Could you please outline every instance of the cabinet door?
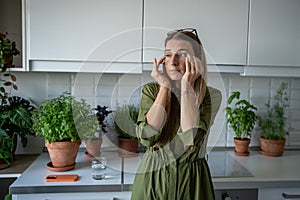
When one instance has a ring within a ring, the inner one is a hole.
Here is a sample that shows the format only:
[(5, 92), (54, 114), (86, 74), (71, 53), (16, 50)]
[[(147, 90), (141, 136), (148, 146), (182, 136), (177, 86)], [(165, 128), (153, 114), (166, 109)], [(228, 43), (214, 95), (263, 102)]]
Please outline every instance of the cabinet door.
[(102, 63), (135, 62), (141, 62), (142, 34), (142, 0), (114, 0), (110, 1), (104, 0), (89, 0), (85, 1), (79, 0), (26, 0), (26, 37), (27, 44), (26, 49), (28, 52), (27, 59), (31, 69), (39, 68), (44, 66), (51, 71), (56, 68), (59, 72), (59, 65), (65, 68), (60, 70), (70, 71), (66, 67), (71, 69), (79, 63), (84, 61), (87, 63), (86, 67), (96, 67)]
[(259, 189), (258, 196), (258, 200), (264, 200), (268, 199), (273, 200), (279, 200), (296, 199), (300, 199), (300, 188), (267, 188), (265, 189)]
[(284, 66), (300, 66), (300, 0), (251, 0), (250, 17), (249, 46), (249, 65), (261, 65)]
[(206, 50), (209, 64), (219, 64), (242, 65), (246, 63), (248, 12), (248, 0), (227, 0), (225, 4), (223, 0), (189, 0), (185, 1), (179, 0), (166, 0), (162, 1), (158, 0), (145, 0), (144, 15), (144, 43), (143, 60), (146, 62), (152, 62), (154, 57), (160, 57), (163, 55), (164, 41), (167, 32), (171, 30), (190, 27), (196, 28), (199, 36)]
[(115, 200), (130, 200), (131, 196), (131, 192), (127, 191), (123, 191), (125, 192), (96, 192), (76, 193), (42, 193), (26, 194), (22, 194), (12, 195), (12, 199), (15, 200), (21, 199), (24, 200), (38, 200), (45, 199), (66, 200)]

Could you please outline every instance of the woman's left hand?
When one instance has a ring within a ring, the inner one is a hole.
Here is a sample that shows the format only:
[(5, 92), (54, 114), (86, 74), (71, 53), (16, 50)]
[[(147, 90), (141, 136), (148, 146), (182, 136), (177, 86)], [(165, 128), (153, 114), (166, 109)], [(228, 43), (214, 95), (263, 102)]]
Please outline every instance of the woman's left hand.
[(189, 53), (185, 61), (186, 70), (182, 78), (181, 83), (181, 88), (185, 90), (189, 90), (194, 88), (194, 84), (197, 78), (201, 75), (202, 69), (202, 64), (200, 59), (194, 56), (191, 56)]

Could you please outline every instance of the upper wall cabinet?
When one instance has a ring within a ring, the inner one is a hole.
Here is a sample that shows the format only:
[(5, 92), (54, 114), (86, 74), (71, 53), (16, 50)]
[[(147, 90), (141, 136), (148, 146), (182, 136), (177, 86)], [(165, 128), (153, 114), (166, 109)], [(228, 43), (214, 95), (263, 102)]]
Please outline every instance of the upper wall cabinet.
[(144, 44), (143, 58), (144, 62), (152, 62), (154, 57), (160, 57), (163, 55), (164, 45), (164, 40), (168, 31), (176, 29), (191, 27), (196, 28), (199, 36), (206, 50), (207, 58), (209, 64), (246, 65), (247, 45), (248, 17), (248, 0), (226, 0), (226, 3), (222, 0), (188, 0), (184, 1), (180, 0), (145, 0), (144, 3)]
[(250, 19), (249, 42), (249, 56), (248, 64), (251, 65), (288, 66), (300, 66), (300, 0), (251, 0), (250, 9)]
[[(27, 53), (24, 58), (32, 71), (79, 71), (102, 72), (141, 72), (142, 25), (142, 15), (143, 9), (141, 0), (114, 0), (112, 1), (102, 0), (23, 0), (25, 24), (24, 34), (26, 42), (25, 50)], [(119, 63), (124, 63), (121, 68)]]

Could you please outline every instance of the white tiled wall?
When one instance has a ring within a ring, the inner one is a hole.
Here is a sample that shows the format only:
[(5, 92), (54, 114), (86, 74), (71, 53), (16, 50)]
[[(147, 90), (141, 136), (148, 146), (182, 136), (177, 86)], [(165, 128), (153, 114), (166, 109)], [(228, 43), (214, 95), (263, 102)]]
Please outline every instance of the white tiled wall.
[[(142, 85), (153, 80), (150, 76), (150, 72), (146, 71), (142, 75), (126, 74), (101, 74), (83, 73), (79, 74), (75, 73), (31, 73), (15, 72), (19, 89), (15, 94), (29, 98), (38, 105), (44, 99), (51, 98), (59, 95), (64, 91), (69, 91), (78, 98), (85, 98), (93, 107), (98, 104), (107, 106), (111, 109), (115, 109), (117, 105), (128, 103), (138, 105), (140, 98), (140, 93)], [(254, 105), (258, 107), (258, 114), (265, 112), (265, 104), (270, 95), (273, 96), (282, 81), (287, 81), (289, 90), (288, 90), (290, 105), (287, 115), (291, 129), (290, 134), (287, 138), (287, 147), (300, 147), (300, 78), (295, 78), (245, 77), (235, 74), (223, 73), (225, 74), (210, 73), (208, 82), (210, 86), (215, 87), (221, 90), (223, 97), (222, 104), (211, 131), (208, 146), (233, 146), (233, 133), (226, 125), (224, 109), (228, 94), (237, 90), (241, 92), (242, 97), (251, 101)], [(43, 141), (39, 138), (31, 138), (28, 146), (24, 149), (19, 145), (16, 153), (30, 153), (41, 152), (43, 145)], [(253, 132), (251, 146), (259, 146), (259, 132), (256, 128)], [(111, 145), (109, 140), (106, 145)]]

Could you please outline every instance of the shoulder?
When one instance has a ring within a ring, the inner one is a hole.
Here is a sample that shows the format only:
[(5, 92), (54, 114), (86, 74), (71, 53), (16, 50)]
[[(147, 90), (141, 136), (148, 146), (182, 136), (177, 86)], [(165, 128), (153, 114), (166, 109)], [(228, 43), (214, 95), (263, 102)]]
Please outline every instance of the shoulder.
[(221, 100), (222, 96), (221, 91), (215, 88), (208, 86), (207, 85), (207, 90), (209, 94), (207, 95), (210, 95), (212, 97), (220, 98)]
[(142, 93), (145, 94), (149, 94), (147, 95), (151, 94), (153, 95), (158, 93), (160, 87), (158, 83), (154, 82), (150, 82), (148, 83), (143, 86)]
[(211, 99), (211, 101), (215, 103), (220, 104), (222, 99), (222, 95), (221, 91), (215, 88), (208, 86), (207, 87), (206, 97), (210, 99)]

